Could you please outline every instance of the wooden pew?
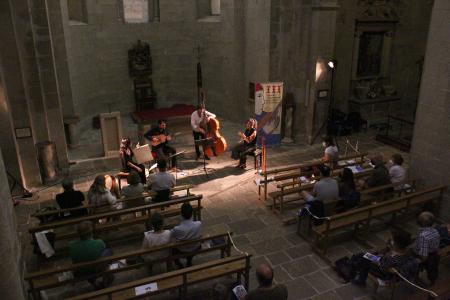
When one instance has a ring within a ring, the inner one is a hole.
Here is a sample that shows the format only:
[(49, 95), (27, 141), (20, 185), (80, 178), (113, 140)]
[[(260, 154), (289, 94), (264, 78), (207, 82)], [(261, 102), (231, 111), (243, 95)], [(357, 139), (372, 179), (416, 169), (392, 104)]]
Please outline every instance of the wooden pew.
[[(301, 184), (299, 179), (298, 184), (300, 185), (292, 188), (292, 183), (282, 183), (277, 185), (280, 189), (279, 191), (275, 191), (268, 194), (273, 200), (272, 208), (275, 212), (279, 206), (278, 212), (281, 214), (283, 213), (284, 205), (286, 203), (302, 200), (304, 199), (300, 194), (303, 191), (310, 191), (314, 188), (314, 183)], [(354, 174), (354, 178), (356, 179), (368, 176), (372, 173), (373, 169), (366, 169), (358, 173)], [(299, 194), (299, 196), (294, 198), (284, 199), (284, 197), (290, 195), (294, 194)], [(333, 172), (333, 176), (337, 176), (342, 170), (337, 170)], [(320, 176), (315, 178), (320, 179)]]
[[(181, 299), (186, 299), (189, 285), (195, 284), (230, 275), (237, 274), (239, 283), (244, 275), (244, 285), (248, 291), (249, 285), (249, 281), (250, 261), (251, 255), (240, 254), (238, 255), (216, 260), (175, 271), (153, 276), (97, 291), (69, 298), (71, 300), (94, 299), (118, 299), (122, 300), (129, 299), (135, 299), (147, 297), (168, 291), (175, 290), (179, 291)], [(137, 296), (135, 292), (135, 287), (141, 286), (150, 283), (157, 283), (158, 290), (149, 292), (145, 294)]]
[[(439, 206), (446, 186), (438, 186), (436, 187), (427, 189), (389, 200), (354, 209), (324, 218), (324, 224), (317, 226), (311, 228), (317, 238), (313, 246), (314, 249), (323, 254), (327, 252), (330, 234), (339, 230), (353, 226), (354, 230), (353, 237), (360, 231), (360, 225), (363, 225), (363, 231), (367, 231), (373, 219), (391, 215), (394, 222), (396, 215), (403, 211), (407, 211), (412, 207), (416, 207), (437, 201)], [(303, 232), (301, 227), (303, 223), (301, 217), (299, 217), (298, 233), (308, 240), (307, 236)], [(309, 221), (307, 227), (309, 228)]]
[(77, 282), (87, 280), (82, 277), (64, 279), (60, 281), (58, 275), (64, 272), (70, 272), (74, 273), (75, 270), (82, 268), (93, 268), (111, 264), (120, 260), (138, 259), (143, 256), (162, 251), (167, 251), (169, 256), (159, 258), (149, 261), (136, 261), (136, 263), (128, 264), (123, 267), (111, 270), (109, 268), (97, 273), (99, 277), (107, 273), (117, 273), (137, 269), (156, 264), (162, 263), (166, 263), (168, 270), (171, 270), (174, 259), (183, 258), (191, 254), (181, 254), (173, 255), (172, 250), (182, 245), (189, 245), (211, 241), (218, 238), (223, 238), (226, 243), (209, 247), (203, 248), (195, 252), (195, 255), (216, 251), (220, 251), (220, 257), (230, 256), (232, 247), (230, 235), (233, 233), (227, 232), (211, 235), (207, 235), (198, 239), (176, 243), (176, 242), (148, 249), (141, 249), (113, 255), (112, 256), (104, 257), (94, 261), (74, 264), (70, 263), (53, 268), (27, 274), (24, 279), (29, 283), (29, 289), (35, 299), (40, 299), (40, 291), (63, 286)]
[[(66, 209), (59, 209), (43, 212), (37, 212), (30, 215), (37, 218), (44, 217), (48, 217), (53, 216), (62, 218), (67, 217), (66, 215), (72, 212), (77, 211), (81, 209), (88, 209), (89, 212), (97, 206), (93, 205), (86, 205), (88, 204), (82, 206), (74, 208)], [(126, 203), (130, 201), (142, 198), (148, 197), (152, 197), (157, 196), (155, 192), (149, 191), (151, 192), (143, 192), (142, 196), (123, 198), (125, 199), (118, 199), (116, 203)], [(189, 192), (193, 187), (194, 189), (194, 185), (182, 185), (180, 186), (176, 186), (170, 190), (171, 194), (177, 192), (186, 190), (185, 196), (193, 195)], [(169, 199), (175, 199), (181, 195), (174, 195)], [(104, 206), (109, 206), (109, 204), (105, 204)]]
[[(72, 218), (64, 220), (42, 224), (28, 229), (29, 233), (34, 237), (34, 233), (46, 230), (67, 227), (73, 227), (83, 221), (89, 221), (93, 222), (94, 236), (101, 232), (113, 230), (120, 227), (138, 224), (144, 224), (149, 218), (153, 210), (154, 211), (158, 211), (165, 217), (176, 216), (180, 214), (179, 208), (176, 209), (159, 211), (168, 207), (185, 203), (196, 202), (193, 206), (195, 219), (201, 220), (201, 203), (202, 195), (190, 195), (192, 196), (183, 197), (173, 200), (126, 209), (119, 210), (96, 214), (92, 214), (80, 217)], [(142, 217), (133, 217), (117, 221), (109, 222), (102, 224), (98, 224), (98, 221), (102, 219), (109, 219), (113, 220), (125, 215), (135, 215), (136, 211), (142, 213)], [(74, 231), (66, 233), (56, 234), (56, 240), (76, 238), (79, 235)]]
[[(277, 175), (274, 174), (294, 171), (289, 174), (290, 178), (293, 176), (300, 176), (300, 172), (305, 169), (316, 167), (324, 163), (319, 159), (308, 162), (281, 167), (270, 169), (264, 172), (260, 172), (260, 175), (264, 178), (263, 183), (258, 185), (258, 194), (261, 195), (261, 187), (263, 187), (264, 193), (264, 200), (267, 200), (267, 186), (269, 181), (273, 181)], [(338, 164), (339, 164), (338, 168), (342, 168), (351, 165), (362, 163), (367, 155), (367, 153), (357, 153), (355, 154), (339, 157)], [(348, 164), (344, 163), (348, 160), (354, 160), (356, 163)], [(282, 178), (283, 175), (279, 175), (278, 178)], [(272, 178), (268, 178), (270, 174)]]

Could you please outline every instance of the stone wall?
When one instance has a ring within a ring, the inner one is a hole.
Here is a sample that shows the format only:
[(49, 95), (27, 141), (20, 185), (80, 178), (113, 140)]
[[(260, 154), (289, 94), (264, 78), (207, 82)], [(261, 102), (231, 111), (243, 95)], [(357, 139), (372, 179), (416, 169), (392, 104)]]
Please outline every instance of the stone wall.
[(17, 231), (17, 227), (14, 209), (9, 189), (8, 180), (5, 172), (5, 168), (2, 155), (0, 150), (0, 237), (0, 257), (2, 257), (2, 266), (0, 270), (0, 288), (2, 299), (11, 299), (18, 300), (25, 299), (25, 290), (22, 281), (24, 270), (24, 265), (22, 259), (22, 252)]
[[(450, 186), (450, 178), (449, 174), (450, 166), (450, 63), (450, 2), (446, 0), (435, 0), (432, 13), (426, 50), (425, 60), (417, 110), (411, 154), (411, 174), (416, 178), (422, 178), (427, 186), (439, 184)], [(442, 217), (450, 222), (450, 192), (448, 188), (444, 196), (443, 206), (440, 212)]]
[[(390, 63), (390, 75), (391, 81), (402, 101), (394, 107), (408, 113), (413, 113), (418, 94), (418, 81), (420, 77), (421, 65), (425, 51), (425, 46), (431, 8), (431, 1), (414, 1), (403, 0), (399, 1), (390, 1), (391, 5), (379, 7), (373, 6), (374, 10), (392, 9), (398, 16), (398, 21), (395, 26)], [(336, 107), (345, 111), (348, 109), (348, 100), (352, 94), (350, 87), (351, 80), (355, 26), (356, 19), (371, 19), (363, 15), (363, 11), (370, 8), (369, 1), (347, 0), (342, 0), (337, 20), (335, 57), (339, 62), (334, 86), (335, 90)], [(383, 16), (381, 12), (379, 16), (373, 15), (372, 19), (382, 20)]]
[[(91, 118), (98, 113), (118, 110), (124, 113), (132, 112), (135, 108), (132, 86), (132, 80), (128, 73), (127, 52), (138, 39), (150, 43), (153, 65), (153, 83), (158, 99), (158, 107), (167, 107), (177, 103), (196, 104), (197, 94), (196, 81), (197, 47), (200, 47), (203, 76), (203, 85), (208, 95), (207, 109), (235, 120), (242, 120), (251, 109), (251, 105), (248, 101), (247, 79), (267, 79), (267, 74), (257, 57), (253, 58), (246, 64), (245, 59), (254, 54), (255, 39), (265, 35), (264, 30), (258, 32), (256, 36), (245, 36), (256, 31), (256, 24), (265, 26), (260, 23), (247, 22), (246, 13), (250, 20), (256, 20), (261, 10), (264, 15), (263, 20), (267, 20), (268, 11), (267, 6), (268, 1), (221, 1), (221, 16), (212, 16), (199, 19), (195, 1), (175, 0), (160, 1), (160, 21), (141, 24), (125, 24), (118, 13), (118, 1), (88, 1), (88, 23), (84, 24), (69, 22), (67, 18), (67, 6), (62, 3), (69, 67), (75, 111), (82, 119), (80, 126), (81, 131), (91, 124)], [(267, 61), (268, 47), (263, 45), (257, 54)], [(245, 50), (248, 44), (250, 50)]]

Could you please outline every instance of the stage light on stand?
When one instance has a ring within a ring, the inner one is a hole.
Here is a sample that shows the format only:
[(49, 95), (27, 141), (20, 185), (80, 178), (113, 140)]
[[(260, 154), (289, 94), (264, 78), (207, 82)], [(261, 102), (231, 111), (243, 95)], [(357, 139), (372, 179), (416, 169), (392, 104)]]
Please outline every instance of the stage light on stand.
[(336, 61), (332, 60), (328, 62), (328, 66), (332, 69), (336, 68), (335, 67), (335, 62)]

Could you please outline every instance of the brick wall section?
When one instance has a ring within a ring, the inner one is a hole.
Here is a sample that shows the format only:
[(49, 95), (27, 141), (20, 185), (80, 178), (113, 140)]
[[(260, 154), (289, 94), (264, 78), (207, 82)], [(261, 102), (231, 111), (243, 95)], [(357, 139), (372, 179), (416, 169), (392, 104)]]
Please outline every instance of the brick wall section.
[[(411, 175), (418, 177), (424, 177), (426, 185), (441, 184), (450, 185), (450, 68), (450, 2), (446, 0), (436, 0), (433, 8), (426, 51), (425, 60), (416, 118), (411, 154)], [(447, 190), (441, 211), (441, 216), (450, 221), (450, 190)]]

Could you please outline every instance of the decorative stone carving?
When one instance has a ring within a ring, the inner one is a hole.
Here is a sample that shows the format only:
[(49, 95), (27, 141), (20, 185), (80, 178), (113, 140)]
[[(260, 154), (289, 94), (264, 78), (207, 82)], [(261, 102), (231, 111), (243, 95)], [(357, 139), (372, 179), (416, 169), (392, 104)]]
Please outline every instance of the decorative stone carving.
[(147, 76), (152, 74), (152, 61), (150, 53), (150, 47), (148, 43), (138, 40), (137, 44), (133, 48), (128, 50), (129, 72), (131, 77)]

